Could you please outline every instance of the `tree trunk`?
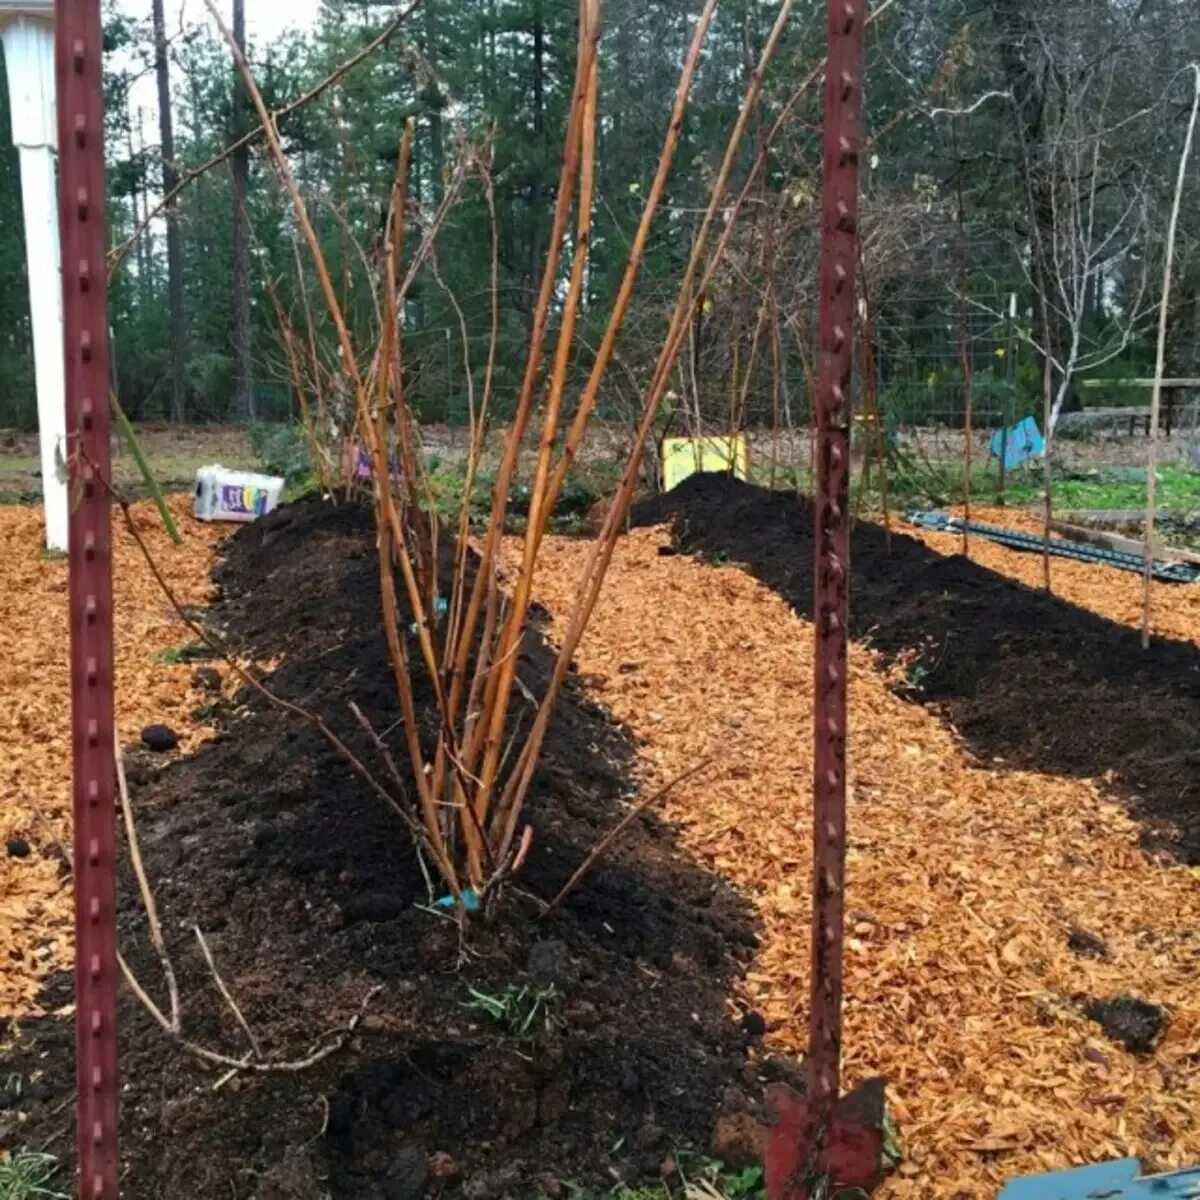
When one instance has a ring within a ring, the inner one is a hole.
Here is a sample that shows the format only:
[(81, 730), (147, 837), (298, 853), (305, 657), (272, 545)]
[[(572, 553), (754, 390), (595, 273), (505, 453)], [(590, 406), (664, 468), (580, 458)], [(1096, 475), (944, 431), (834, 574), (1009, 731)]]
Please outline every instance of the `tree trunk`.
[[(135, 230), (139, 228), (145, 214), (149, 212), (144, 150), (145, 144), (142, 132), (142, 109), (138, 109), (138, 145), (135, 151), (133, 133), (133, 122), (130, 120), (128, 141), (131, 163), (136, 163), (138, 167), (132, 190), (132, 203)], [(138, 277), (138, 301), (144, 312), (149, 312), (151, 307), (152, 268), (149, 238), (145, 236), (138, 236), (135, 249)]]
[(496, 0), (488, 0), (487, 60), (487, 70), (488, 90), (486, 96), (486, 101), (489, 108), (498, 93), (498, 86), (496, 56), (496, 22), (497, 18), (496, 5)]
[[(235, 384), (234, 408), (237, 420), (252, 422), (256, 420), (253, 389), (252, 364), (252, 333), (249, 276), (249, 240), (247, 204), (249, 165), (248, 147), (243, 147), (232, 155), (231, 167), (233, 190), (232, 236), (232, 266)], [(248, 104), (240, 73), (234, 68), (234, 134), (239, 137), (244, 130)], [(240, 49), (245, 51), (245, 0), (233, 0), (233, 35)]]
[[(173, 201), (166, 206), (168, 278), (168, 297), (170, 344), (168, 348), (171, 380), (171, 417), (177, 422), (184, 422), (186, 415), (186, 394), (185, 377), (187, 328), (184, 307), (184, 289), (182, 251), (177, 204)], [(164, 8), (164, 0), (153, 0), (152, 11), (155, 51), (155, 60), (160, 126), (160, 149), (162, 169), (162, 184), (164, 195), (169, 195), (178, 184), (178, 168), (175, 158)]]
[[(545, 26), (542, 0), (535, 0), (533, 8), (533, 36), (532, 40), (533, 64), (532, 90), (533, 98), (533, 120), (535, 140), (542, 152), (543, 171), (546, 162), (545, 97)], [(544, 175), (530, 187), (531, 212), (530, 240), (529, 293), (530, 297), (529, 314), (532, 323), (534, 307), (532, 297), (537, 291), (541, 271), (543, 218), (545, 201), (543, 194)]]
[[(1047, 344), (1041, 365), (1049, 370), (1052, 391), (1057, 395), (1062, 377), (1050, 358), (1062, 363), (1069, 334), (1058, 306), (1051, 302), (1052, 286), (1047, 260), (1054, 238), (1054, 167), (1045, 142), (1047, 66), (1041, 44), (1030, 30), (1030, 10), (1025, 0), (993, 0), (993, 18), (1000, 36), (998, 43), (999, 59), (1012, 101), (1017, 148), (1016, 167), (1026, 192), (1032, 260), (1032, 279), (1039, 296), (1035, 298), (1035, 311), (1041, 309), (1043, 297), (1047, 302), (1044, 309)], [(1066, 402), (1069, 411), (1073, 394), (1072, 388)]]
[(433, 0), (424, 0), (424, 27), (425, 55), (433, 76), (432, 82), (428, 90), (430, 159), (428, 168), (434, 206), (440, 204), (444, 194), (444, 158), (443, 125), (441, 112), (442, 96), (438, 78), (439, 62), (439, 31), (437, 3)]
[[(1064, 381), (1062, 369), (1054, 363), (1065, 364), (1072, 338), (1068, 320), (1060, 304), (1055, 303), (1051, 269), (1047, 258), (1054, 240), (1054, 206), (1051, 189), (1056, 185), (1051, 173), (1053, 169), (1044, 163), (1030, 165), (1029, 189), (1032, 199), (1031, 219), (1036, 225), (1033, 258), (1033, 277), (1039, 293), (1046, 298), (1044, 338), (1049, 342), (1045, 349), (1053, 359), (1049, 364), (1051, 384), (1056, 397), (1062, 395), (1057, 403), (1058, 411), (1077, 411), (1079, 406), (1076, 389), (1070, 381)], [(1082, 319), (1083, 314), (1077, 314), (1077, 319)]]

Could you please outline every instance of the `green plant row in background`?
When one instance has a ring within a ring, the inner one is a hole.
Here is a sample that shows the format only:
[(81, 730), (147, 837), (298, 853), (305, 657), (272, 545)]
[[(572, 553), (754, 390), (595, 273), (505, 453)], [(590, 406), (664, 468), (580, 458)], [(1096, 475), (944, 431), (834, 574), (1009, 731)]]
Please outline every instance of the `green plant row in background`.
[[(254, 452), (263, 471), (284, 478), (286, 483), (285, 498), (293, 499), (315, 488), (316, 484), (307, 438), (300, 424), (258, 424), (249, 431)], [(591, 465), (587, 472), (574, 467), (567, 475), (555, 512), (556, 528), (568, 531), (581, 527), (590, 508), (615, 488), (621, 468), (619, 463)], [(430, 506), (448, 520), (457, 520), (466, 483), (465, 462), (430, 453), (424, 460), (426, 494)], [(476, 471), (471, 487), (470, 510), (472, 522), (480, 523), (486, 520), (495, 483), (495, 471), (491, 467)], [(530, 497), (528, 483), (519, 480), (513, 488), (509, 512), (518, 528), (528, 513)]]

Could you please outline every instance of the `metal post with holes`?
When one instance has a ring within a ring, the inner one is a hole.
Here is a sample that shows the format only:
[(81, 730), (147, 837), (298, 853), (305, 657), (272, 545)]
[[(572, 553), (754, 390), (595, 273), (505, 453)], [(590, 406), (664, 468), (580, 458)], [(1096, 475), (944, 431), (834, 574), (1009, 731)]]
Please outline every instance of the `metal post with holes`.
[(110, 497), (106, 485), (110, 464), (107, 348), (105, 187), (103, 141), (102, 32), (99, 0), (56, 0), (56, 71), (69, 492), (69, 582), (74, 824), (76, 1041), (78, 1196), (81, 1200), (118, 1200), (117, 1127), (118, 1098), (116, 1008), (113, 624)]
[(819, 376), (816, 400), (817, 452), (814, 510), (814, 683), (813, 912), (807, 1093), (802, 1099), (784, 1086), (771, 1091), (774, 1122), (767, 1140), (766, 1181), (769, 1200), (803, 1200), (844, 1187), (869, 1187), (879, 1175), (883, 1142), (883, 1080), (872, 1080), (839, 1098), (846, 831), (847, 636), (850, 556), (848, 495), (857, 241), (858, 180), (866, 0), (829, 0), (827, 8), (828, 53), (825, 92), (822, 227), (819, 285)]

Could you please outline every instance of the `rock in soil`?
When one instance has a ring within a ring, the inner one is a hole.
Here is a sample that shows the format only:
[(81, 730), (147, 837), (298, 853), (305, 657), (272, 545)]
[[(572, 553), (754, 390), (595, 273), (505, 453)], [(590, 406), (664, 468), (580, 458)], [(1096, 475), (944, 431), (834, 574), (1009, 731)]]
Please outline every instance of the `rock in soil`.
[(548, 939), (534, 944), (530, 949), (528, 957), (528, 970), (535, 982), (542, 984), (552, 984), (562, 989), (575, 981), (576, 973), (569, 951), (565, 943), (558, 939)]
[(221, 692), (222, 682), (219, 671), (211, 667), (199, 667), (193, 672), (192, 679), (193, 686), (205, 692), (216, 693)]
[(710, 1147), (713, 1157), (734, 1170), (739, 1170), (762, 1163), (765, 1137), (765, 1128), (751, 1112), (738, 1112), (719, 1117), (714, 1128)]
[(463, 1190), (467, 1200), (503, 1200), (504, 1197), (515, 1196), (520, 1189), (522, 1181), (522, 1167), (518, 1164), (510, 1163), (488, 1173), (476, 1176), (466, 1182)]
[(286, 1153), (281, 1163), (264, 1173), (255, 1192), (255, 1200), (321, 1200), (326, 1194), (313, 1163), (305, 1151), (292, 1147)]
[(1107, 943), (1098, 935), (1087, 930), (1076, 927), (1070, 931), (1067, 941), (1068, 948), (1080, 956), (1106, 959), (1110, 957), (1110, 952)]
[(141, 742), (148, 749), (157, 753), (167, 752), (176, 748), (179, 742), (178, 736), (174, 730), (164, 724), (152, 724), (144, 728), (141, 733)]
[(762, 1015), (753, 1010), (748, 1010), (742, 1017), (742, 1028), (747, 1035), (752, 1038), (760, 1038), (766, 1033), (766, 1023)]
[(31, 852), (30, 844), (25, 839), (19, 838), (12, 838), (7, 841), (6, 846), (6, 850), (9, 857), (21, 859), (28, 857)]
[(1100, 1025), (1112, 1040), (1122, 1042), (1131, 1053), (1142, 1054), (1151, 1052), (1167, 1023), (1167, 1014), (1163, 1008), (1129, 995), (1123, 995), (1107, 1000), (1090, 999), (1085, 1006), (1085, 1014)]
[(639, 1129), (635, 1138), (636, 1145), (642, 1150), (650, 1150), (661, 1146), (666, 1138), (665, 1131), (659, 1126), (653, 1122), (648, 1122)]
[(416, 1142), (405, 1140), (393, 1154), (382, 1188), (386, 1200), (421, 1200), (429, 1180), (429, 1165), (425, 1151)]
[(596, 1006), (589, 1001), (581, 1000), (570, 1006), (566, 1014), (568, 1023), (573, 1027), (583, 1031), (595, 1028), (600, 1022), (600, 1017)]

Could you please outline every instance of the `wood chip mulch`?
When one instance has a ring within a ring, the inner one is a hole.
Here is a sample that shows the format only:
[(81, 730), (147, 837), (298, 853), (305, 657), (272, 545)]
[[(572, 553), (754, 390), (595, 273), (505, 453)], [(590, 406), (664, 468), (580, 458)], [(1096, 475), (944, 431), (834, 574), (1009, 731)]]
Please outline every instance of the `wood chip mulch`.
[[(847, 1078), (885, 1073), (906, 1159), (880, 1191), (884, 1197), (989, 1197), (1012, 1175), (1128, 1155), (1163, 1168), (1200, 1161), (1200, 869), (1156, 862), (1139, 850), (1137, 825), (1092, 782), (975, 763), (936, 715), (893, 694), (888, 673), (865, 647), (852, 651), (853, 743), (846, 1022)], [(682, 784), (664, 803), (690, 852), (743, 889), (760, 911), (765, 936), (742, 998), (764, 1014), (776, 1045), (802, 1052), (807, 1010), (811, 626), (742, 570), (657, 554), (667, 531), (643, 528), (623, 540), (579, 659), (600, 700), (639, 735), (644, 786), (653, 789), (704, 755), (717, 755), (708, 773)], [(54, 842), (69, 835), (65, 564), (42, 556), (37, 509), (0, 509), (4, 580), (0, 631), (0, 685), (9, 699), (0, 724), (0, 834), (30, 845), (28, 857), (0, 856), (0, 941), (9, 951), (0, 980), (0, 1014), (31, 1012), (41, 977), (70, 963), (70, 896)], [(190, 639), (117, 525), (118, 719), (126, 742), (155, 720), (175, 726), (187, 750), (205, 735), (194, 722), (193, 665), (163, 663), (160, 653)], [(135, 509), (161, 563), (186, 603), (204, 602), (217, 530), (190, 521), (184, 499), (173, 502), (185, 525), (186, 546), (171, 549), (151, 509)], [(1137, 1055), (1110, 1041), (1083, 1013), (1084, 1000), (1127, 992), (1167, 1007), (1171, 1021), (1154, 1052)], [(1056, 561), (1054, 583), (1066, 597), (1133, 624), (1140, 612), (1137, 577)], [(536, 590), (558, 621), (564, 617), (588, 544), (548, 538)], [(1188, 590), (1159, 585), (1156, 628), (1196, 640), (1200, 617)], [(1036, 583), (1041, 562), (973, 539), (972, 554), (988, 565)], [(1067, 945), (1073, 929), (1100, 936), (1106, 956), (1082, 955)], [(957, 539), (929, 534), (928, 543), (950, 554)]]
[[(898, 697), (869, 649), (852, 649), (852, 744), (845, 1047), (848, 1080), (884, 1073), (906, 1160), (879, 1192), (886, 1197), (990, 1197), (1011, 1176), (1133, 1154), (1161, 1168), (1194, 1164), (1200, 1153), (1200, 869), (1155, 862), (1139, 849), (1137, 826), (1095, 782), (974, 763), (949, 728), (928, 710)], [(675, 776), (701, 756), (717, 755), (714, 767), (671, 792), (665, 808), (692, 854), (745, 890), (761, 912), (765, 936), (743, 998), (766, 1016), (774, 1043), (802, 1053), (806, 1035), (809, 923), (811, 625), (739, 568), (658, 555), (668, 531), (643, 528), (623, 540), (577, 662), (599, 699), (642, 739), (641, 764), (647, 789)], [(1129, 992), (1169, 1009), (1170, 1024), (1154, 1052), (1135, 1056), (1083, 1015), (1085, 1000)], [(1132, 616), (1137, 577), (1056, 562), (1054, 579), (1084, 602)], [(550, 540), (535, 590), (561, 623), (587, 552), (586, 542)], [(1160, 591), (1159, 621), (1194, 639), (1200, 629), (1190, 595), (1177, 588)], [(972, 553), (1014, 575), (1040, 571), (1040, 562), (973, 541)], [(1107, 957), (1081, 955), (1067, 945), (1073, 929), (1102, 937)], [(955, 553), (954, 539), (930, 537), (931, 544)]]
[[(58, 844), (70, 844), (70, 744), (66, 560), (44, 553), (41, 508), (0, 507), (0, 691), (7, 699), (0, 716), (0, 945), (6, 954), (0, 976), (0, 1017), (35, 1013), (39, 982), (52, 971), (70, 967), (72, 960), (72, 898)], [(118, 723), (123, 743), (135, 741), (147, 724), (164, 723), (179, 733), (181, 751), (191, 748), (205, 736), (192, 714), (206, 699), (191, 686), (196, 664), (163, 662), (162, 653), (193, 640), (146, 568), (136, 544), (114, 512), (115, 637)], [(212, 591), (209, 575), (215, 541), (227, 531), (193, 521), (188, 496), (170, 501), (185, 538), (181, 547), (172, 547), (151, 504), (134, 505), (133, 517), (183, 604), (204, 604)]]

